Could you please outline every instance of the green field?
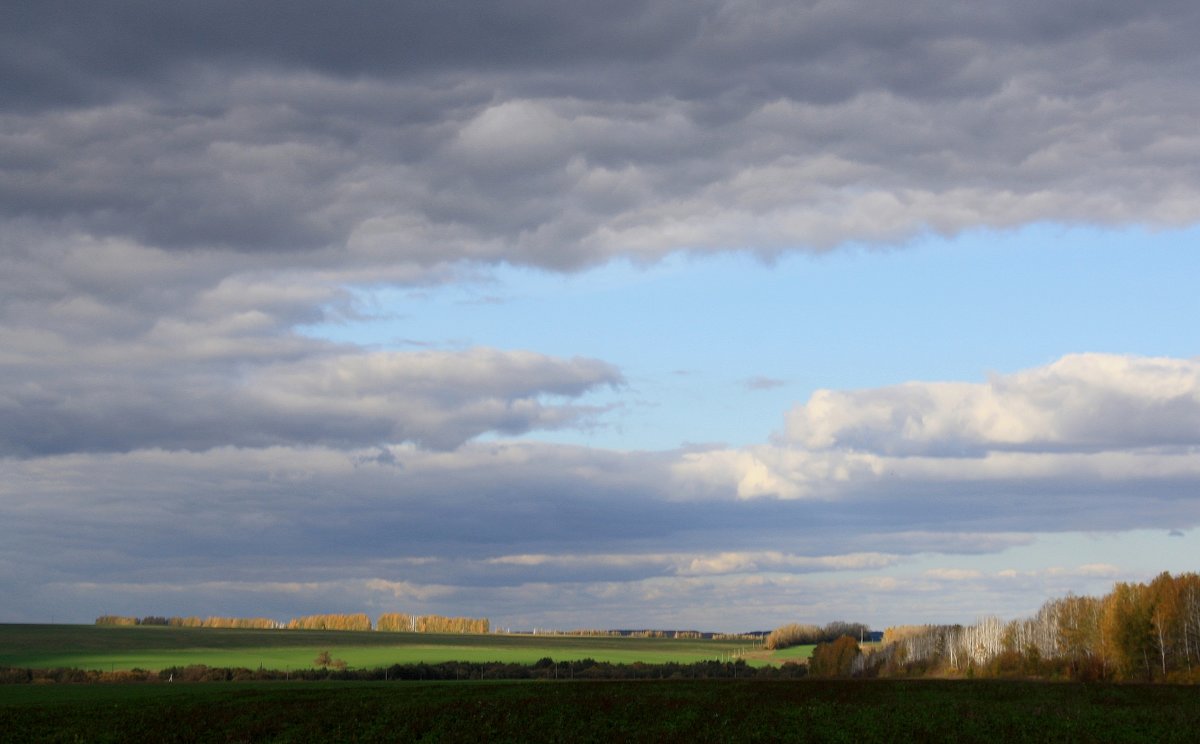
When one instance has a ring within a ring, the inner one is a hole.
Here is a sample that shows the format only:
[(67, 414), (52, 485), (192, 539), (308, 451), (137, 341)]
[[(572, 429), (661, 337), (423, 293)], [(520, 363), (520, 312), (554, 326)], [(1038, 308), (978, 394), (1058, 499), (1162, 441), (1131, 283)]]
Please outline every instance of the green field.
[[(513, 635), (469, 635), (336, 631), (219, 629), (148, 626), (30, 625), (0, 625), (0, 666), (34, 668), (72, 668), (104, 670), (139, 669), (153, 670), (196, 664), (218, 667), (285, 669), (311, 668), (319, 651), (328, 651), (333, 658), (345, 660), (351, 668), (372, 668), (423, 662), (431, 664), (451, 661), (531, 664), (546, 656), (559, 661), (589, 658), (614, 663), (683, 663), (728, 658), (754, 647), (743, 641)], [(790, 657), (754, 654), (748, 662), (757, 665), (780, 663), (804, 651), (789, 649)]]
[(646, 742), (807, 741), (864, 743), (906, 741), (1007, 742), (1191, 742), (1200, 730), (1200, 696), (1195, 688), (1164, 685), (1096, 685), (988, 681), (804, 680), (788, 682), (721, 680), (671, 680), (634, 682), (422, 683), (312, 682), (176, 684), (0, 685), (0, 742), (124, 742), (331, 741)]
[(771, 652), (763, 651), (763, 658), (777, 664), (792, 661), (801, 661), (809, 659), (815, 646), (813, 645), (799, 645)]

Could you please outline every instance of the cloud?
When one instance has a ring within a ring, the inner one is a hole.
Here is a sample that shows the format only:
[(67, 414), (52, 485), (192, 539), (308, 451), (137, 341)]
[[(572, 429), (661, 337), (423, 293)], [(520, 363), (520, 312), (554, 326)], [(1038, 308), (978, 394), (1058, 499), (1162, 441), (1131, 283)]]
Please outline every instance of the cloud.
[(2, 68), (11, 93), (0, 140), (0, 218), (178, 251), (222, 250), (282, 267), (343, 273), (418, 270), (469, 260), (576, 269), (618, 256), (652, 259), (677, 250), (823, 250), (854, 241), (895, 243), (929, 231), (948, 234), (982, 226), (1002, 228), (1047, 221), (1180, 225), (1199, 218), (1191, 85), (1200, 60), (1191, 43), (1200, 24), (1197, 12), (1176, 2), (1049, 11), (1028, 2), (984, 9), (939, 2), (910, 4), (903, 15), (877, 1), (825, 4), (653, 1), (610, 4), (601, 15), (580, 3), (526, 3), (466, 12), (455, 2), (417, 9), (373, 3), (329, 17), (323, 9), (293, 3), (255, 11), (187, 1), (153, 12), (116, 0), (73, 9), (68, 23), (48, 4), (27, 3), (4, 31)]
[[(143, 448), (200, 450), (228, 445), (261, 447), (288, 444), (324, 444), (349, 447), (410, 441), (436, 448), (452, 448), (484, 432), (522, 433), (531, 429), (570, 426), (600, 410), (561, 402), (600, 386), (621, 384), (620, 374), (610, 365), (587, 359), (560, 360), (533, 353), (476, 348), (459, 352), (363, 352), (332, 348), (325, 344), (280, 340), (289, 347), (286, 360), (261, 359), (263, 349), (251, 348), (253, 337), (241, 340), (212, 339), (219, 347), (211, 359), (174, 358), (148, 343), (97, 344), (89, 349), (61, 347), (33, 362), (15, 361), (2, 370), (18, 381), (0, 401), (0, 453), (23, 456), (71, 452), (124, 451)], [(204, 357), (203, 340), (194, 337), (189, 348)]]
[(955, 532), (948, 530), (922, 531), (889, 530), (865, 536), (866, 540), (873, 543), (883, 550), (904, 554), (927, 552), (962, 555), (969, 555), (997, 553), (1030, 545), (1035, 541), (1031, 533)]
[(1062, 530), (1178, 529), (1179, 519), (1190, 525), (1200, 518), (1192, 495), (1200, 475), (1194, 456), (1200, 424), (1200, 368), (1194, 360), (1091, 354), (1070, 355), (1044, 367), (993, 377), (986, 383), (915, 383), (857, 391), (819, 391), (788, 414), (786, 431), (775, 443), (738, 448), (696, 449), (681, 453), (671, 467), (681, 495), (704, 501), (776, 499), (801, 501), (830, 518), (858, 511), (883, 510), (895, 520), (887, 534), (930, 531), (922, 524), (937, 523), (936, 532), (1028, 533), (1048, 524)]
[(784, 380), (762, 376), (754, 376), (743, 381), (743, 385), (747, 390), (758, 391), (774, 389), (782, 387), (788, 383)]
[[(190, 1), (155, 10), (113, 0), (61, 15), (50, 3), (25, 3), (1, 32), (8, 107), (0, 119), (0, 375), (8, 391), (0, 451), (10, 453), (344, 441), (348, 447), (395, 437), (447, 448), (487, 430), (511, 433), (568, 423), (589, 412), (538, 401), (539, 392), (448, 393), (452, 406), (375, 391), (389, 400), (371, 421), (352, 409), (367, 402), (308, 401), (319, 421), (278, 415), (277, 403), (297, 391), (260, 387), (278, 378), (311, 391), (299, 378), (338, 368), (353, 376), (380, 361), (298, 337), (295, 327), (353, 314), (351, 286), (451, 282), (463, 272), (502, 263), (570, 271), (621, 257), (650, 261), (675, 251), (821, 251), (861, 241), (894, 244), (917, 234), (1050, 221), (1176, 225), (1200, 218), (1191, 97), (1198, 13), (1178, 5), (1116, 6), (1064, 15), (1022, 3), (984, 11), (930, 1), (897, 13), (869, 2), (844, 4), (624, 2), (598, 12), (578, 4), (533, 3), (464, 12), (454, 2), (419, 8), (373, 3), (337, 14), (291, 3), (257, 11)], [(612, 384), (620, 375), (594, 361), (544, 359), (560, 375), (547, 390)], [(923, 386), (919, 392), (945, 401), (906, 401), (916, 409), (1012, 402), (1004, 390)], [(1012, 413), (971, 424), (980, 446), (1012, 437), (1017, 448), (1040, 422)], [(876, 424), (798, 422), (809, 447), (822, 437), (876, 436)], [(878, 444), (932, 451), (944, 440), (972, 447), (971, 437), (926, 426), (911, 437)], [(1039, 434), (1083, 441), (1090, 420), (1081, 411), (1075, 429)], [(767, 492), (779, 486), (762, 473), (746, 482), (745, 493)], [(1187, 406), (1166, 436), (1187, 437)], [(809, 412), (852, 405), (815, 398)], [(746, 384), (762, 390), (778, 381), (755, 377)]]
[(299, 335), (298, 326), (357, 313), (350, 292), (328, 278), (221, 251), (175, 252), (129, 240), (23, 228), (0, 236), (7, 272), (0, 272), (0, 440), (0, 456), (131, 450), (143, 448), (202, 449), (232, 445), (326, 444), (354, 448), (368, 444), (415, 441), (431, 447), (450, 448), (485, 432), (521, 433), (534, 429), (577, 425), (602, 412), (599, 408), (571, 403), (594, 389), (623, 385), (620, 370), (602, 361), (478, 347), (455, 351), (371, 351)]
[[(1029, 547), (1035, 533), (1196, 522), (1193, 475), (1172, 485), (1128, 478), (1116, 467), (1108, 484), (1068, 470), (1064, 483), (997, 476), (989, 483), (943, 475), (941, 482), (903, 472), (885, 483), (846, 483), (830, 499), (733, 498), (718, 480), (702, 498), (683, 492), (676, 468), (685, 453), (618, 452), (532, 443), (473, 442), (447, 452), (407, 445), (349, 451), (326, 447), (219, 448), (202, 451), (138, 450), (124, 454), (85, 453), (7, 460), (0, 490), (0, 581), (15, 598), (4, 616), (13, 622), (51, 609), (84, 622), (100, 610), (131, 612), (259, 613), (283, 617), (311, 611), (413, 611), (485, 615), (513, 627), (654, 624), (675, 627), (682, 616), (706, 628), (737, 630), (790, 621), (826, 622), (834, 617), (969, 621), (982, 611), (1019, 615), (1054, 593), (1094, 591), (1127, 574), (1114, 564), (993, 577), (979, 562), (983, 554)], [(913, 559), (940, 554), (947, 570), (979, 571), (980, 577), (910, 568)], [(961, 594), (939, 596), (947, 580), (964, 587)]]
[(819, 391), (788, 414), (787, 437), (793, 442), (813, 450), (847, 450), (893, 455), (962, 455), (1001, 451), (1087, 451), (1200, 444), (1200, 361), (1161, 358), (1145, 358), (1100, 354), (1069, 355), (1045, 367), (1009, 375), (995, 375), (985, 384), (957, 383), (917, 383), (860, 391)]
[(982, 573), (978, 570), (968, 569), (939, 568), (925, 571), (924, 575), (929, 578), (948, 581), (961, 581), (978, 579), (982, 577)]
[(1117, 566), (1106, 563), (1094, 563), (1080, 566), (1077, 570), (1082, 574), (1092, 576), (1113, 577), (1119, 574), (1120, 570)]
[[(58, 584), (48, 588), (60, 598), (81, 596), (125, 614), (238, 614), (239, 603), (251, 596), (259, 614), (281, 620), (311, 612), (443, 612), (446, 606), (461, 608), (461, 614), (490, 617), (493, 627), (518, 629), (646, 627), (745, 630), (767, 630), (787, 622), (826, 623), (835, 618), (880, 619), (877, 630), (892, 624), (978, 620), (981, 606), (1003, 617), (1025, 617), (1036, 611), (1041, 599), (1030, 602), (1029, 596), (1045, 597), (1066, 591), (1062, 576), (1024, 575), (1019, 581), (988, 577), (954, 582), (954, 592), (947, 592), (944, 580), (938, 578), (873, 575), (859, 577), (773, 574), (737, 574), (679, 577), (652, 577), (625, 581), (577, 580), (463, 587), (361, 578), (331, 582), (286, 583), (221, 581), (171, 584), (144, 584), (129, 582)], [(1104, 593), (1111, 587), (1111, 579), (1083, 579), (1091, 592)]]
[[(1200, 473), (1190, 446), (1147, 441), (1132, 427), (1127, 443), (1095, 426), (1083, 452), (1068, 437), (1010, 452), (1006, 439), (997, 450), (979, 453), (978, 426), (964, 426), (971, 447), (941, 447), (938, 455), (895, 455), (835, 448), (808, 450), (793, 442), (734, 449), (624, 452), (523, 442), (472, 442), (445, 451), (367, 441), (355, 449), (343, 443), (313, 443), (318, 433), (258, 447), (103, 449), (7, 460), (0, 495), (6, 515), (0, 562), (16, 561), (33, 575), (85, 573), (92, 581), (136, 571), (147, 580), (206, 570), (209, 581), (248, 569), (254, 580), (330, 580), (335, 574), (449, 585), (516, 584), (590, 577), (598, 581), (633, 581), (651, 577), (881, 570), (912, 553), (981, 554), (1028, 546), (1034, 533), (1147, 528), (1179, 530), (1200, 520), (1193, 495)], [(364, 399), (372, 410), (388, 411), (395, 379), (403, 379), (403, 408), (419, 408), (425, 395), (440, 402), (440, 426), (453, 431), (460, 407), (472, 411), (479, 401), (589, 385), (608, 368), (562, 366), (537, 356), (466, 352), (464, 356), (431, 354), (416, 360), (354, 356), (365, 364), (298, 366), (272, 379), (271, 387), (311, 402), (315, 430), (334, 431), (317, 420)], [(1087, 367), (1109, 383), (1078, 387), (1079, 403), (1045, 407), (1051, 431), (1072, 431), (1053, 422), (1086, 411), (1094, 422), (1106, 414), (1097, 400), (1118, 400), (1127, 420), (1140, 420), (1151, 432), (1153, 415), (1178, 416), (1154, 394), (1112, 396), (1111, 389), (1147, 390), (1142, 373), (1189, 369), (1189, 362), (1125, 358)], [(1003, 378), (1011, 395), (1029, 380), (1037, 391), (1056, 364)], [(421, 383), (445, 375), (459, 382), (423, 393)], [(256, 555), (253, 570), (234, 566), (246, 555)], [(472, 390), (458, 401), (445, 390)], [(214, 549), (232, 557), (229, 563), (213, 558)], [(1156, 384), (1159, 393), (1183, 394)], [(897, 436), (908, 429), (898, 417)]]
[(857, 553), (827, 556), (808, 556), (788, 554), (777, 551), (742, 551), (740, 552), (641, 554), (637, 553), (564, 555), (539, 554), (507, 555), (485, 559), (484, 563), (490, 566), (552, 567), (570, 569), (573, 573), (583, 568), (612, 567), (620, 569), (637, 567), (644, 571), (678, 575), (715, 575), (764, 571), (799, 573), (815, 571), (879, 569), (894, 564), (898, 556), (876, 553)]

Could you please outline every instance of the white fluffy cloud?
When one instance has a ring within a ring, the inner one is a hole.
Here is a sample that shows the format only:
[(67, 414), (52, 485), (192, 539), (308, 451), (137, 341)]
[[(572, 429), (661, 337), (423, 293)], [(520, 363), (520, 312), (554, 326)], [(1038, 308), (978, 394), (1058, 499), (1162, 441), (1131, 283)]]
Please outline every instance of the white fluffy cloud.
[(911, 383), (885, 388), (856, 391), (821, 390), (787, 415), (787, 440), (809, 450), (844, 450), (891, 455), (961, 455), (1000, 451), (1091, 451), (1200, 444), (1200, 363), (1195, 360), (1132, 357), (1101, 354), (1072, 354), (1047, 366), (1010, 375), (994, 375), (985, 383)]
[(945, 519), (961, 510), (998, 524), (1014, 518), (1012, 509), (1028, 509), (1029, 526), (1040, 520), (1075, 529), (1087, 529), (1125, 510), (1127, 522), (1170, 527), (1171, 517), (1194, 523), (1200, 512), (1189, 495), (1200, 477), (1195, 451), (1200, 445), (1200, 364), (1193, 360), (1080, 353), (1045, 366), (1008, 375), (993, 375), (987, 383), (909, 383), (891, 387), (853, 391), (820, 391), (788, 413), (786, 432), (777, 443), (734, 450), (720, 449), (684, 453), (673, 469), (684, 490), (698, 497), (751, 499), (763, 497), (918, 507), (925, 513), (945, 510)]

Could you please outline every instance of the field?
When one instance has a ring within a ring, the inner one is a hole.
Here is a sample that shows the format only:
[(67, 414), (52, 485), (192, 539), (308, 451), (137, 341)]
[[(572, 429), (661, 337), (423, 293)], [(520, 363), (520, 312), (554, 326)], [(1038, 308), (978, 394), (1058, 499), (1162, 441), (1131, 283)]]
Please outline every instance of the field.
[[(1100, 685), (982, 680), (802, 680), (669, 679), (640, 681), (272, 682), (25, 684), (0, 685), (0, 743), (33, 741), (290, 742), (350, 740), (357, 741), (831, 741), (864, 742), (908, 740), (1003, 741), (1194, 741), (1200, 726), (1200, 688), (1165, 685)], [(365, 632), (240, 630), (194, 628), (0, 625), (0, 666), (148, 669), (192, 665), (308, 669), (322, 649), (356, 667), (452, 661), (499, 661), (530, 664), (544, 657), (620, 662), (687, 662), (728, 657), (748, 649), (736, 641), (506, 635), (451, 635)], [(753, 664), (777, 663), (807, 656), (812, 648), (792, 648), (776, 654), (750, 648)]]
[[(747, 642), (714, 640), (506, 635), (466, 635), (333, 631), (211, 629), (154, 626), (0, 625), (0, 666), (38, 668), (67, 667), (108, 671), (137, 668), (151, 670), (196, 664), (218, 667), (285, 669), (311, 668), (319, 651), (328, 651), (333, 658), (345, 660), (351, 668), (371, 668), (422, 662), (431, 664), (451, 661), (531, 664), (546, 656), (559, 661), (589, 658), (614, 663), (689, 662), (729, 658), (752, 647)], [(749, 664), (777, 664), (802, 654), (804, 649), (789, 649), (777, 661), (770, 653), (755, 653)]]
[(668, 680), (639, 682), (262, 683), (0, 686), (0, 742), (147, 741), (163, 742), (454, 741), (689, 741), (805, 741), (862, 742), (951, 740), (961, 742), (1030, 741), (1149, 742), (1195, 741), (1200, 727), (1200, 690), (1166, 685), (1095, 685), (988, 681), (802, 680), (798, 681)]

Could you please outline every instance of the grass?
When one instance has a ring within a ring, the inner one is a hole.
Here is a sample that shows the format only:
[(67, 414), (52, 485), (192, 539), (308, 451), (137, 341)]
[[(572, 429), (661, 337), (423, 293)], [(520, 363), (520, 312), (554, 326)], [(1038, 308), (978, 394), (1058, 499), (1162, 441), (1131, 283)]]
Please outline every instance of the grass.
[[(326, 651), (355, 669), (423, 662), (432, 664), (446, 661), (532, 663), (547, 656), (559, 661), (589, 658), (614, 663), (690, 662), (730, 657), (748, 646), (746, 642), (697, 639), (676, 639), (499, 635), (473, 635), (332, 631), (187, 628), (152, 626), (26, 625), (0, 625), (0, 666), (39, 668), (69, 667), (104, 670), (140, 668), (150, 670), (195, 664), (211, 666), (280, 669), (312, 668), (318, 651)], [(755, 664), (772, 663), (768, 657), (750, 659)]]
[(815, 645), (799, 645), (773, 651), (764, 651), (754, 654), (754, 657), (777, 664), (784, 663), (790, 661), (796, 662), (806, 660), (810, 658)]
[(1164, 685), (1091, 685), (1032, 682), (897, 680), (708, 681), (670, 680), (637, 682), (283, 683), (0, 686), (0, 742), (144, 741), (173, 742), (271, 741), (275, 742), (344, 741), (636, 741), (828, 741), (861, 742), (954, 740), (960, 742), (1029, 741), (1163, 742), (1193, 741), (1200, 726), (1200, 696), (1195, 688)]

